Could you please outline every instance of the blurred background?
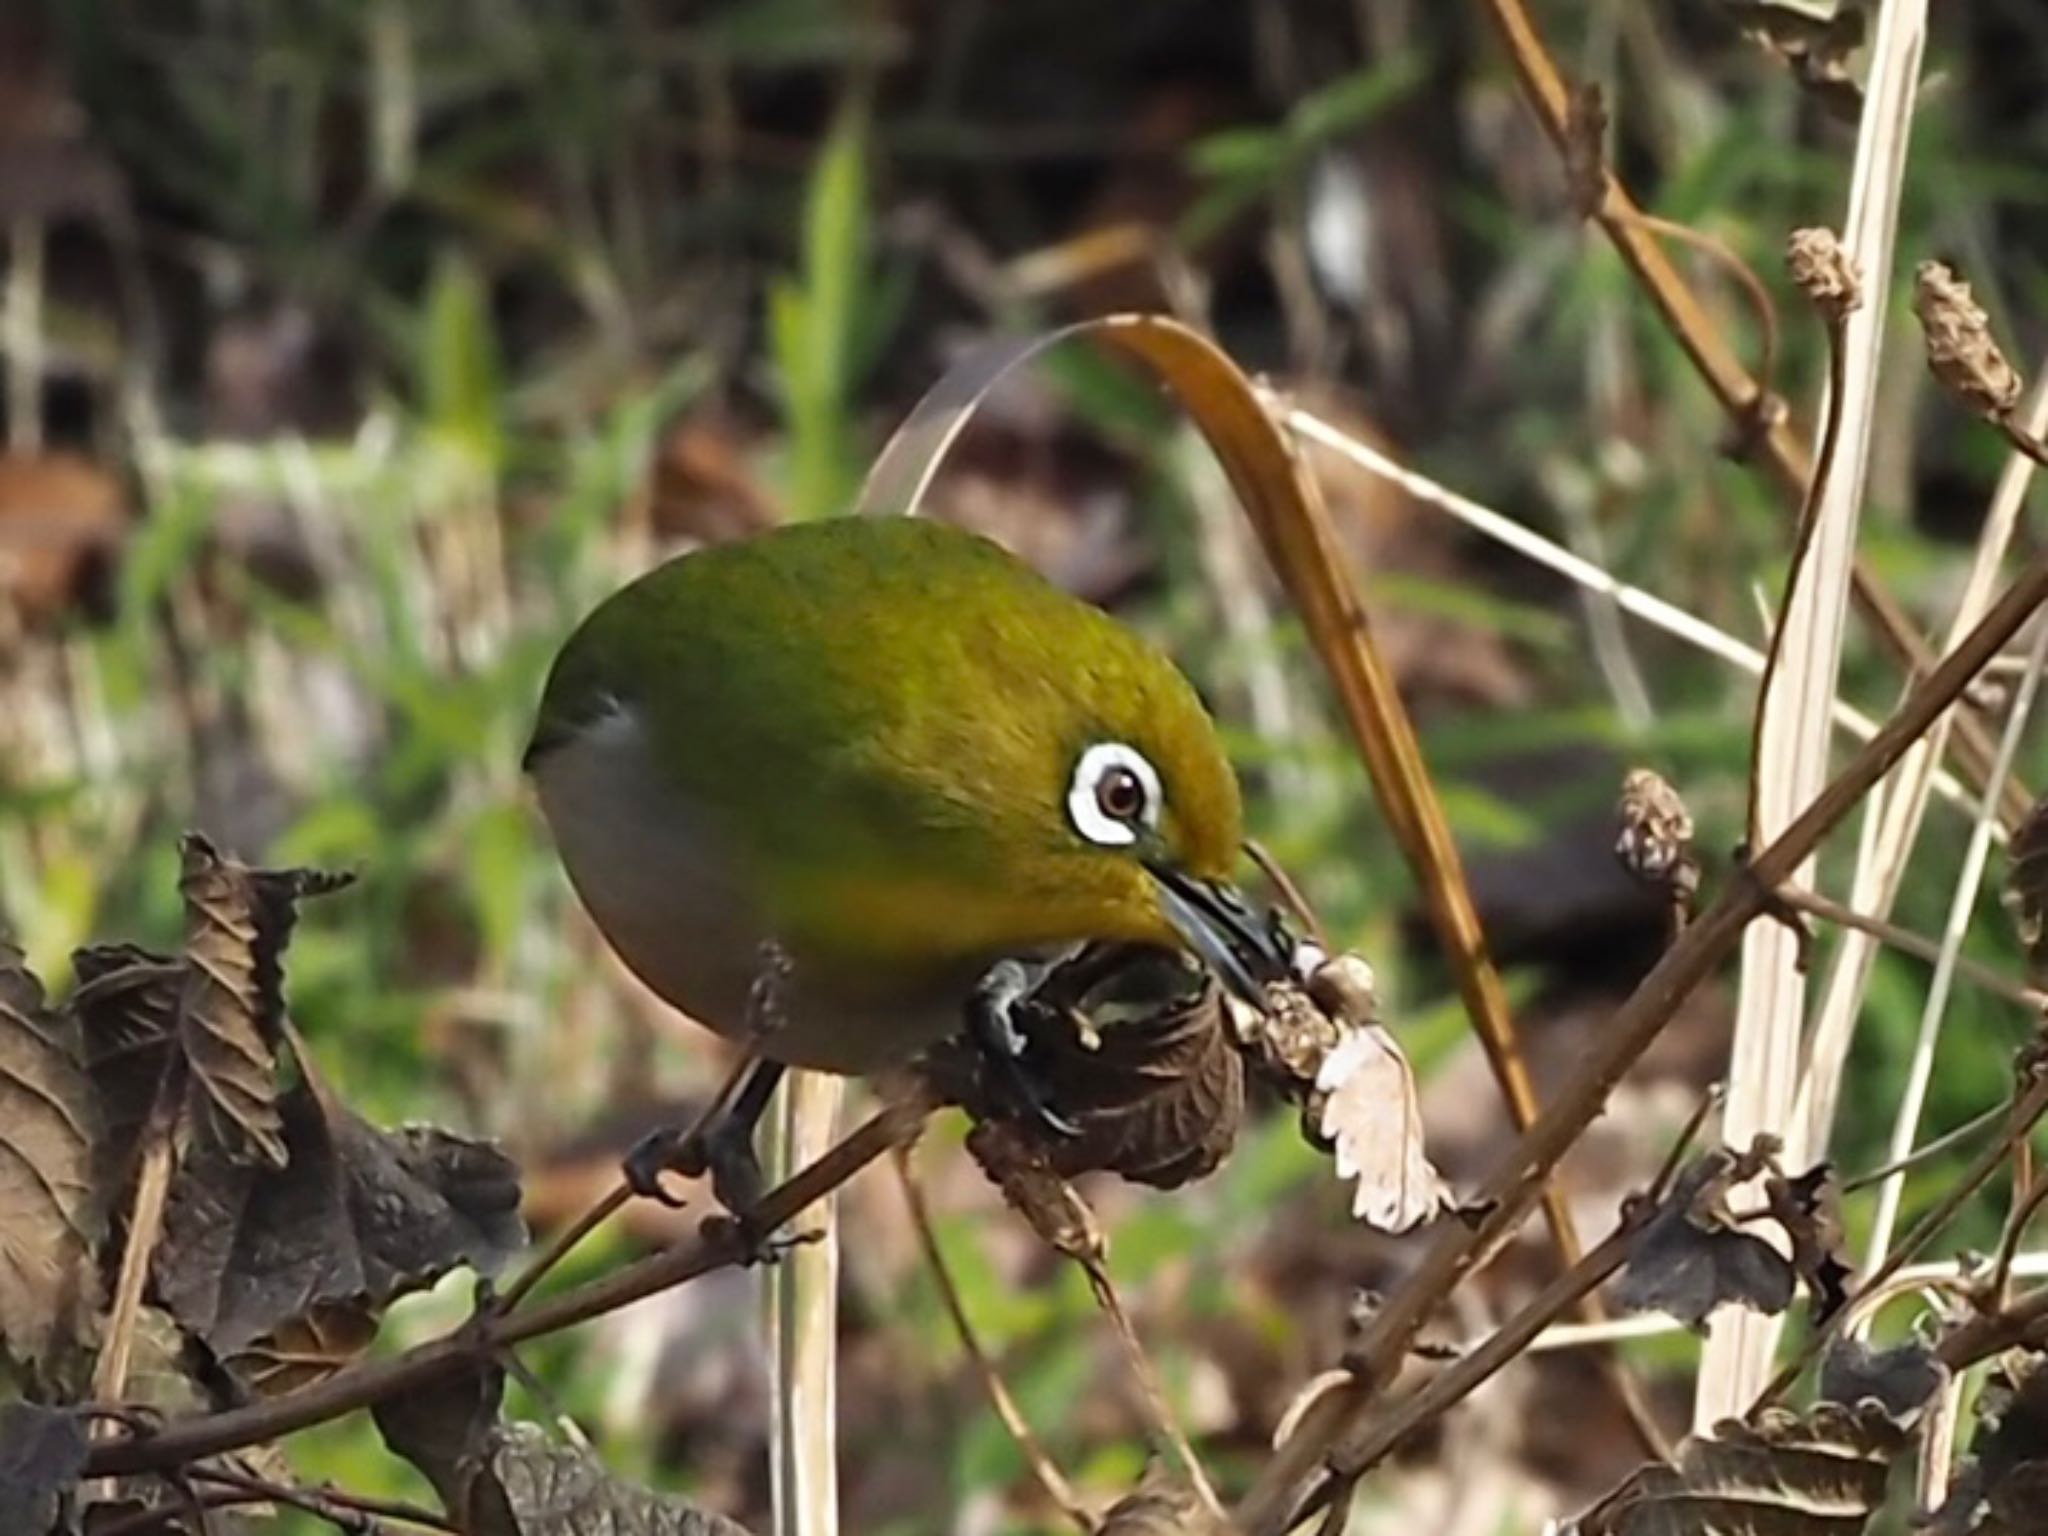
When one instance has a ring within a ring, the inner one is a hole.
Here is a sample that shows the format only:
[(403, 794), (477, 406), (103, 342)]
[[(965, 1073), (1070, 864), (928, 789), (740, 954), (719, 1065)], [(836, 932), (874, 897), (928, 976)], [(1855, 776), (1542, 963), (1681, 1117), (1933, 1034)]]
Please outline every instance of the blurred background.
[[(602, 1190), (635, 1134), (686, 1111), (722, 1068), (713, 1043), (635, 989), (573, 906), (517, 771), (544, 665), (574, 619), (625, 576), (678, 549), (844, 508), (886, 434), (976, 341), (1121, 309), (1172, 310), (1322, 417), (1754, 644), (1783, 580), (1789, 516), (1604, 242), (1586, 229), (1479, 8), (1440, 0), (737, 0), (14, 0), (0, 19), (0, 325), (7, 443), (0, 459), (0, 921), (55, 984), (87, 938), (176, 942), (176, 834), (197, 827), (250, 860), (359, 867), (358, 887), (309, 911), (290, 958), (295, 1019), (359, 1109), (498, 1135), (528, 1170), (528, 1219), (545, 1233)], [(1312, 453), (1446, 798), (1538, 1072), (1554, 1083), (1658, 949), (1665, 914), (1614, 868), (1612, 809), (1623, 770), (1643, 762), (1682, 786), (1716, 857), (1739, 835), (1751, 683), (1496, 549), (1352, 463)], [(1422, 1072), (1432, 1148), (1454, 1178), (1482, 1169), (1509, 1129), (1316, 673), (1214, 464), (1159, 396), (1096, 357), (1061, 354), (983, 414), (931, 503), (1167, 642), (1227, 719), (1261, 836), (1379, 976), (1387, 1016)], [(1777, 386), (1807, 425), (1825, 354), (1779, 260), (1792, 227), (1840, 223), (1856, 109), (1855, 5), (1540, 0), (1534, 8), (1566, 68), (1607, 87), (1616, 167), (1647, 207), (1717, 238), (1759, 271), (1780, 308)], [(1257, 1465), (1294, 1390), (1336, 1359), (1354, 1293), (1396, 1282), (1419, 1243), (1366, 1234), (1288, 1114), (1266, 1113), (1207, 1184), (1169, 1196), (1091, 1185), (1138, 1323), (1211, 1467), (1233, 1485)], [(848, 1191), (843, 1404), (848, 1528), (873, 1533), (1058, 1529), (965, 1366), (886, 1168)], [(2048, 342), (2048, 13), (2034, 0), (1940, 6), (1900, 238), (1901, 268), (1941, 255), (1974, 281), (2024, 365)], [(725, 1274), (528, 1351), (527, 1413), (572, 1415), (618, 1468), (760, 1521), (765, 1397), (750, 1276)], [(1127, 1489), (1146, 1455), (1122, 1368), (1081, 1284), (1004, 1214), (943, 1125), (918, 1153), (970, 1311), (1057, 1458), (1088, 1492)], [(1560, 1352), (1512, 1371), (1366, 1490), (1357, 1530), (1523, 1531), (1604, 1491), (1640, 1458), (1587, 1359)], [(1868, 559), (1925, 629), (1941, 627), (2003, 454), (1926, 379), (1901, 317), (1865, 527)], [(1601, 1230), (1725, 1061), (1728, 996), (1699, 995), (1567, 1167), (1582, 1230)], [(1879, 1163), (1902, 1062), (1919, 1016), (1924, 968), (1887, 956), (1859, 1036), (1836, 1154), (1851, 1169)], [(1996, 1101), (2025, 1019), (1968, 991), (1957, 1000), (1925, 1124), (1939, 1130)], [(363, 1423), (295, 1441), (304, 1475), (417, 1495)], [(1966, 823), (1937, 803), (1900, 919), (1939, 929)], [(1536, 1228), (1454, 1319), (1470, 1334), (1546, 1274)], [(1678, 250), (1739, 354), (1760, 355), (1754, 312), (1719, 267)], [(1678, 1334), (1628, 1347), (1680, 1430), (1693, 1342)], [(573, 1280), (681, 1229), (636, 1212), (568, 1266)], [(1844, 688), (1882, 714), (1898, 676), (1859, 629)], [(1988, 896), (1969, 953), (2017, 973), (2017, 946)], [(458, 1287), (402, 1308), (400, 1342), (461, 1314)], [(1995, 1200), (1960, 1236), (1995, 1239)]]

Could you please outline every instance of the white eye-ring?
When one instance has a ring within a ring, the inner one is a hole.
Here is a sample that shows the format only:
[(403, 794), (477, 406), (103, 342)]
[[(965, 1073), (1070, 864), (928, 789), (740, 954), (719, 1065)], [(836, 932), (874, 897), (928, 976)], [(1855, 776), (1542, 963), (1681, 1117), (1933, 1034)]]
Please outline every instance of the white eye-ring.
[(1162, 800), (1161, 782), (1155, 768), (1142, 754), (1126, 744), (1112, 741), (1090, 745), (1077, 762), (1066, 798), (1072, 825), (1089, 841), (1105, 847), (1129, 846), (1137, 842), (1141, 828), (1157, 828)]

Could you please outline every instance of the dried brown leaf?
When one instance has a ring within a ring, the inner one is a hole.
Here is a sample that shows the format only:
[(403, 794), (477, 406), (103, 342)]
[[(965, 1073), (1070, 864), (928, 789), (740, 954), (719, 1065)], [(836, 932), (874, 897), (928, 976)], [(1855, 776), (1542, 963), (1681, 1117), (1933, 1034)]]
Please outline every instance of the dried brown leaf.
[(1086, 1265), (1099, 1265), (1106, 1253), (1106, 1243), (1089, 1207), (1053, 1166), (1042, 1141), (1005, 1120), (987, 1120), (977, 1123), (967, 1136), (966, 1147), (1004, 1196), (1050, 1247)]
[(362, 1357), (374, 1340), (380, 1324), (377, 1311), (361, 1299), (323, 1301), (221, 1362), (232, 1375), (259, 1396), (270, 1397), (315, 1384)]
[(183, 971), (179, 961), (125, 944), (78, 949), (72, 960), (78, 984), (67, 1003), (81, 1030), (84, 1063), (103, 1126), (93, 1172), (95, 1184), (112, 1210), (125, 1209), (149, 1114), (168, 1070), (176, 1059), (177, 1011)]
[(102, 1220), (92, 1178), (97, 1125), (74, 1020), (46, 1006), (41, 983), (26, 969), (19, 950), (0, 945), (0, 1349), (31, 1368), (40, 1368), (88, 1324), (96, 1296), (93, 1246)]
[(1377, 1023), (1375, 986), (1370, 966), (1355, 954), (1324, 957), (1307, 945), (1295, 963), (1308, 974), (1305, 985), (1277, 984), (1267, 987), (1268, 1010), (1263, 1016), (1239, 1015), (1237, 1037), (1257, 1068), (1303, 1106), (1309, 1138), (1333, 1153), (1339, 1178), (1356, 1179), (1352, 1214), (1377, 1230), (1400, 1234), (1457, 1203), (1427, 1156), (1415, 1076), (1395, 1039)]
[(1850, 1536), (1861, 1531), (1883, 1502), (1892, 1461), (1911, 1441), (1876, 1404), (1859, 1411), (1824, 1402), (1806, 1416), (1775, 1409), (1763, 1411), (1754, 1426), (1730, 1419), (1716, 1426), (1712, 1436), (1688, 1438), (1679, 1449), (1676, 1465), (1646, 1465), (1567, 1529), (1579, 1536)]
[(1932, 1518), (1928, 1528), (1933, 1536), (2038, 1536), (2048, 1525), (2048, 1370), (2037, 1355), (2017, 1367), (2002, 1367), (1991, 1375), (1981, 1401), (1970, 1455), (1955, 1482), (1950, 1496)]
[(2038, 973), (2048, 966), (2048, 797), (2036, 802), (2009, 842), (2004, 890), (2005, 902), (2012, 911), (2031, 966)]
[(747, 1536), (745, 1527), (674, 1495), (660, 1494), (614, 1477), (588, 1449), (557, 1444), (533, 1424), (503, 1422), (499, 1415), (503, 1370), (492, 1366), (424, 1392), (380, 1404), (372, 1411), (387, 1447), (416, 1466), (435, 1488), (445, 1508), (469, 1536)]
[(234, 1358), (322, 1307), (362, 1307), (375, 1314), (397, 1296), (429, 1285), (461, 1264), (491, 1274), (523, 1243), (516, 1167), (496, 1149), (428, 1126), (385, 1132), (354, 1116), (307, 1067), (305, 1080), (278, 1102), (278, 1136), (287, 1158), (282, 1168), (248, 1164), (220, 1146), (196, 1146), (178, 1170), (152, 1272), (157, 1296), (178, 1322), (222, 1358)]
[(1732, 1304), (1771, 1314), (1782, 1312), (1792, 1300), (1796, 1278), (1792, 1263), (1771, 1244), (1736, 1227), (1724, 1202), (1728, 1189), (1756, 1171), (1735, 1154), (1717, 1147), (1694, 1160), (1674, 1181), (1670, 1193), (1645, 1223), (1613, 1292), (1616, 1303), (1627, 1311), (1660, 1310), (1697, 1329), (1716, 1308)]
[(1850, 1336), (1835, 1341), (1822, 1359), (1818, 1385), (1818, 1397), (1853, 1409), (1874, 1403), (1903, 1428), (1910, 1427), (1949, 1381), (1950, 1371), (1926, 1344), (1914, 1339), (1882, 1350)]
[(1244, 1065), (1225, 1024), (1221, 993), (1168, 955), (1126, 959), (1075, 999), (1070, 1015), (1033, 1034), (1031, 1061), (1060, 1111), (1072, 1119), (1081, 1134), (1049, 1144), (1052, 1166), (1065, 1177), (1105, 1169), (1154, 1188), (1174, 1188), (1212, 1172), (1230, 1152), (1244, 1114)]
[(1788, 1178), (1774, 1174), (1765, 1181), (1765, 1193), (1773, 1219), (1783, 1228), (1792, 1246), (1792, 1266), (1808, 1286), (1814, 1323), (1824, 1324), (1848, 1302), (1848, 1284), (1854, 1269), (1845, 1257), (1846, 1245), (1841, 1216), (1839, 1187), (1832, 1165), (1824, 1162), (1799, 1175)]
[(1858, 77), (1857, 60), (1864, 46), (1867, 30), (1862, 0), (1723, 0), (1724, 7), (1749, 39), (1780, 59), (1803, 87), (1814, 94), (1835, 116), (1853, 122), (1862, 107), (1863, 87)]
[(275, 871), (250, 868), (220, 854), (205, 838), (192, 834), (183, 839), (180, 887), (187, 913), (184, 978), (178, 1015), (180, 1044), (192, 1070), (201, 1127), (233, 1156), (282, 1167), (286, 1154), (279, 1117), (276, 1051), (284, 1023), (282, 959), (302, 898), (339, 889), (353, 877), (300, 869)]
[(89, 1444), (81, 1422), (70, 1412), (23, 1402), (0, 1404), (0, 1531), (12, 1536), (37, 1536), (53, 1528), (61, 1494), (74, 1483), (85, 1464)]

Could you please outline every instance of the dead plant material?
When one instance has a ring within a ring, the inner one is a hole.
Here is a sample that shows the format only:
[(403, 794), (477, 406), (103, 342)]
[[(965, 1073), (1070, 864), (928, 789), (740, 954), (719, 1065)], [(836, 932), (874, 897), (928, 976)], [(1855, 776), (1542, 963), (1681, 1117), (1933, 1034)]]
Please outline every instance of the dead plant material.
[(1614, 849), (1617, 859), (1628, 874), (1645, 885), (1668, 892), (1681, 917), (1690, 912), (1700, 887), (1701, 867), (1693, 845), (1695, 824), (1677, 789), (1653, 770), (1637, 767), (1624, 777), (1618, 811), (1619, 828)]
[(1711, 1435), (1691, 1437), (1681, 1446), (1676, 1466), (1647, 1466), (1565, 1529), (1572, 1536), (1732, 1536), (1736, 1533), (1768, 1531), (1786, 1536), (1836, 1536), (1860, 1530), (1883, 1503), (1892, 1462), (1908, 1446), (1908, 1438), (1891, 1416), (1875, 1405), (1855, 1410), (1824, 1402), (1804, 1416), (1771, 1409), (1751, 1425), (1731, 1419), (1718, 1424)]
[(1971, 1451), (1947, 1498), (1925, 1527), (1934, 1536), (2018, 1536), (2041, 1529), (2042, 1503), (2048, 1484), (2048, 1370), (2037, 1353), (1995, 1370), (1987, 1384)]
[(2018, 404), (2024, 382), (1992, 336), (1988, 314), (1975, 300), (1967, 283), (1941, 262), (1925, 261), (1915, 271), (1914, 310), (1922, 325), (1928, 366), (1939, 381), (1985, 419), (2002, 423)]
[(1840, 324), (1863, 303), (1862, 280), (1858, 267), (1833, 230), (1823, 227), (1796, 229), (1788, 239), (1786, 263), (1792, 279), (1831, 326)]
[(2048, 799), (2037, 801), (2010, 841), (2003, 896), (2012, 913), (2029, 960), (2029, 971), (2038, 979), (2048, 972)]
[(0, 946), (0, 1353), (38, 1375), (79, 1338), (98, 1302), (99, 1285), (94, 1253), (105, 1222), (93, 1175), (99, 1119), (82, 1059), (77, 1022), (67, 1011), (47, 1007), (42, 987), (13, 946)]
[(1719, 1147), (1695, 1159), (1677, 1178), (1670, 1194), (1647, 1220), (1613, 1295), (1624, 1311), (1664, 1311), (1697, 1331), (1711, 1312), (1727, 1305), (1740, 1305), (1765, 1314), (1782, 1313), (1792, 1302), (1796, 1280), (1791, 1263), (1768, 1242), (1742, 1229), (1727, 1207), (1729, 1190), (1756, 1177), (1769, 1162), (1768, 1150), (1754, 1149), (1743, 1156)]
[(1864, 92), (1855, 70), (1855, 59), (1866, 41), (1865, 0), (1839, 0), (1831, 5), (1788, 4), (1780, 0), (1723, 0), (1723, 7), (1748, 39), (1783, 63), (1801, 87), (1813, 95), (1838, 119), (1852, 123), (1860, 113)]

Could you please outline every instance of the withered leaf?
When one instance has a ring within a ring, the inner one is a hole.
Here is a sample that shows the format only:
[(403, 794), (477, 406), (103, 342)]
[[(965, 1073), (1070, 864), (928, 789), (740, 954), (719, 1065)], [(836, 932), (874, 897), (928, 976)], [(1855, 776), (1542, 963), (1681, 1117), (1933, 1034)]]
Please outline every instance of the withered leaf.
[(1949, 1380), (1949, 1370), (1926, 1344), (1914, 1339), (1885, 1349), (1876, 1349), (1859, 1339), (1843, 1336), (1824, 1355), (1819, 1373), (1818, 1396), (1854, 1409), (1868, 1403), (1877, 1405), (1903, 1428), (1909, 1427)]
[(429, 1285), (461, 1264), (492, 1273), (524, 1242), (516, 1167), (497, 1149), (427, 1126), (383, 1132), (342, 1106), (306, 1062), (304, 1080), (278, 1103), (278, 1136), (288, 1159), (282, 1168), (247, 1164), (221, 1146), (196, 1146), (184, 1161), (172, 1186), (153, 1273), (157, 1297), (178, 1322), (223, 1359), (233, 1358), (321, 1306), (382, 1308), (399, 1295)]
[(0, 1348), (23, 1364), (38, 1368), (90, 1318), (96, 1290), (92, 1248), (101, 1218), (93, 1182), (96, 1119), (73, 1020), (46, 1006), (42, 987), (12, 946), (0, 946)]
[(1052, 1165), (1041, 1141), (1002, 1119), (977, 1122), (966, 1139), (967, 1149), (1009, 1203), (1050, 1247), (1084, 1264), (1098, 1263), (1106, 1253), (1106, 1243), (1090, 1208)]
[(748, 1536), (743, 1526), (676, 1496), (659, 1494), (617, 1479), (586, 1449), (556, 1443), (535, 1425), (500, 1420), (503, 1370), (493, 1365), (439, 1387), (376, 1406), (373, 1416), (388, 1447), (417, 1467), (433, 1485), (446, 1510), (470, 1536)]
[(201, 1112), (197, 1120), (212, 1140), (237, 1158), (282, 1167), (287, 1155), (280, 1122), (276, 1052), (284, 1020), (282, 958), (303, 897), (340, 889), (351, 877), (300, 869), (278, 871), (254, 869), (221, 855), (207, 840), (193, 833), (183, 840), (180, 888), (186, 907), (185, 968), (178, 1012), (180, 1044), (191, 1067)]
[(2004, 893), (2005, 903), (2011, 910), (2032, 968), (2038, 972), (2048, 961), (2048, 797), (2043, 797), (2032, 806), (2022, 824), (2013, 834), (2008, 849)]
[(1982, 1398), (1970, 1454), (1948, 1497), (1927, 1526), (1934, 1536), (2038, 1536), (2048, 1521), (2048, 1370), (2036, 1355), (2016, 1370), (2004, 1366), (1992, 1373)]
[(1719, 1147), (1700, 1155), (1674, 1181), (1670, 1193), (1645, 1223), (1613, 1292), (1617, 1304), (1627, 1311), (1661, 1310), (1696, 1329), (1720, 1305), (1738, 1304), (1769, 1314), (1781, 1313), (1793, 1300), (1795, 1275), (1792, 1263), (1768, 1243), (1735, 1227), (1723, 1199), (1731, 1183), (1741, 1176), (1741, 1159)]
[(128, 945), (105, 945), (79, 949), (72, 958), (78, 985), (67, 1002), (81, 1029), (84, 1062), (103, 1128), (95, 1160), (94, 1182), (113, 1211), (124, 1210), (139, 1156), (145, 1124), (174, 1055), (182, 968), (179, 961)]
[(1884, 1499), (1891, 1462), (1911, 1441), (1876, 1404), (1857, 1411), (1825, 1402), (1806, 1415), (1767, 1409), (1753, 1426), (1733, 1419), (1716, 1425), (1712, 1436), (1688, 1438), (1679, 1449), (1675, 1465), (1646, 1465), (1566, 1529), (1580, 1536), (1850, 1536), (1861, 1531)]
[(0, 1403), (0, 1532), (34, 1536), (51, 1529), (56, 1517), (59, 1498), (84, 1469), (89, 1444), (82, 1425), (72, 1413), (28, 1403)]
[(344, 1301), (323, 1301), (220, 1362), (231, 1374), (259, 1396), (274, 1396), (315, 1384), (359, 1358), (369, 1347), (378, 1332), (378, 1312), (361, 1298)]
[(1356, 1178), (1351, 1214), (1376, 1230), (1403, 1233), (1456, 1203), (1453, 1195), (1426, 1155), (1418, 1092), (1413, 1073), (1397, 1043), (1377, 1025), (1350, 1029), (1324, 1062), (1316, 1080), (1323, 1102), (1318, 1130), (1332, 1145), (1339, 1178)]
[(1815, 1324), (1825, 1323), (1848, 1302), (1848, 1283), (1854, 1269), (1844, 1256), (1845, 1243), (1839, 1204), (1839, 1190), (1832, 1165), (1824, 1162), (1801, 1174), (1786, 1179), (1773, 1174), (1764, 1184), (1771, 1214), (1791, 1241), (1793, 1267), (1808, 1287)]
[(1061, 1021), (1034, 1034), (1031, 1061), (1041, 1072), (1055, 1105), (1077, 1125), (1080, 1135), (1062, 1138), (1050, 1148), (1053, 1166), (1066, 1177), (1097, 1170), (1112, 1170), (1135, 1182), (1169, 1190), (1209, 1174), (1228, 1156), (1244, 1115), (1244, 1064), (1227, 1031), (1220, 993), (1204, 980), (1189, 988), (1187, 971), (1169, 959), (1173, 974), (1161, 977), (1148, 961), (1134, 961), (1112, 972), (1078, 999), (1072, 1011), (1094, 1026), (1085, 1034)]
[(1855, 60), (1866, 39), (1865, 0), (1722, 0), (1725, 9), (1747, 37), (1783, 61), (1800, 85), (1813, 94), (1832, 114), (1846, 121), (1853, 121), (1862, 105), (1863, 87), (1856, 75)]

